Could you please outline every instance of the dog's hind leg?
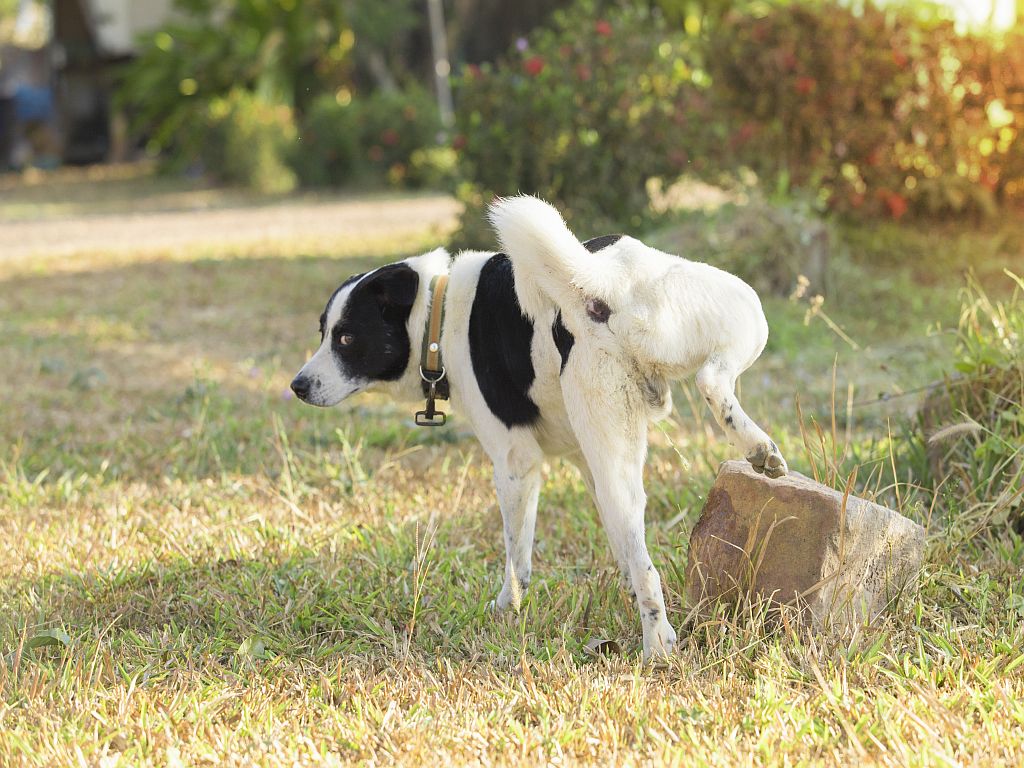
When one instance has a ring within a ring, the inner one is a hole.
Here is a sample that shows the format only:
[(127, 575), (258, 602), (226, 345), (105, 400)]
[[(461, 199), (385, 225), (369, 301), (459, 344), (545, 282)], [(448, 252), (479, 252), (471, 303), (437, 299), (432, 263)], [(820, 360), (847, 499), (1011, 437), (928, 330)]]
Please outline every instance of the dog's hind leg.
[(773, 478), (781, 477), (787, 473), (788, 467), (776, 444), (769, 437), (743, 410), (734, 393), (735, 382), (739, 372), (720, 358), (712, 357), (696, 373), (696, 383), (718, 423), (726, 433), (730, 442), (740, 448), (755, 470)]
[(647, 446), (646, 432), (648, 411), (641, 388), (619, 361), (601, 353), (589, 355), (581, 354), (571, 360), (562, 375), (562, 386), (569, 418), (593, 480), (598, 507), (613, 553), (629, 574), (642, 622), (644, 659), (671, 654), (676, 642), (676, 635), (667, 618), (660, 577), (651, 560), (645, 541), (644, 518), (646, 499), (643, 483), (643, 468)]
[(502, 515), (506, 556), (506, 563), (503, 586), (495, 604), (501, 611), (513, 605), (517, 606), (529, 583), (532, 571), (532, 549), (534, 541), (537, 506), (541, 482), (541, 469), (543, 453), (532, 437), (524, 435), (512, 436), (506, 452), (492, 457), (494, 462), (494, 480)]

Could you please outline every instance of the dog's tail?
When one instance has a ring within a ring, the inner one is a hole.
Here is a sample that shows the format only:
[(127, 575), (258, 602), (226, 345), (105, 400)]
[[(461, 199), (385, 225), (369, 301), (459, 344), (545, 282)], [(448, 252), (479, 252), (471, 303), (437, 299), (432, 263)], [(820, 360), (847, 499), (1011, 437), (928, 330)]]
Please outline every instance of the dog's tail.
[(513, 266), (517, 294), (523, 313), (535, 318), (554, 303), (564, 311), (584, 311), (586, 298), (600, 298), (608, 301), (618, 293), (615, 286), (621, 286), (619, 265), (608, 260), (596, 259), (572, 233), (557, 210), (549, 204), (535, 197), (524, 195), (494, 200), (487, 213), (503, 250), (509, 257)]

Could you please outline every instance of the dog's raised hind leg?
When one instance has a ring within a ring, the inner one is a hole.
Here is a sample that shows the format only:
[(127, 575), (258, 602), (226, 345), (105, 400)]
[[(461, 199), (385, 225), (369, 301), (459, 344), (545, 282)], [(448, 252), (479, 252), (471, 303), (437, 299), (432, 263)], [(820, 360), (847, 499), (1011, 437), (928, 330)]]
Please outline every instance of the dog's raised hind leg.
[(725, 432), (730, 442), (740, 448), (755, 470), (773, 478), (781, 477), (788, 472), (788, 467), (776, 444), (743, 410), (734, 393), (735, 383), (738, 373), (717, 357), (707, 361), (696, 374), (696, 383), (719, 425)]

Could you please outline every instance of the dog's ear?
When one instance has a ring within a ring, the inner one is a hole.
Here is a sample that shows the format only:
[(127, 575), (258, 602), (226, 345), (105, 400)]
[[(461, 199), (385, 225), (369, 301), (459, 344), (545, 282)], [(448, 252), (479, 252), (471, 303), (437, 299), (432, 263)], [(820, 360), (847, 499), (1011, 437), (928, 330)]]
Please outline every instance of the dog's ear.
[(380, 305), (407, 308), (411, 308), (416, 299), (419, 282), (419, 275), (415, 270), (406, 264), (391, 264), (380, 269), (366, 282), (366, 288), (372, 292)]

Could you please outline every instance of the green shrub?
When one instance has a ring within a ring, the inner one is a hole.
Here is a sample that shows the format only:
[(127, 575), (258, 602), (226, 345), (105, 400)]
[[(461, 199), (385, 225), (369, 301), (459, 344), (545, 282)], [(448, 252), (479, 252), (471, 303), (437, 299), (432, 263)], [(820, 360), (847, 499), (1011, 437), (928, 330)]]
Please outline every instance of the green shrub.
[(350, 181), (358, 168), (359, 129), (356, 116), (356, 108), (350, 102), (340, 101), (334, 94), (325, 94), (314, 101), (303, 122), (301, 141), (295, 155), (295, 169), (304, 185), (319, 186), (340, 186)]
[(416, 186), (420, 183), (411, 166), (412, 156), (416, 151), (436, 145), (441, 126), (436, 103), (428, 90), (418, 86), (410, 86), (398, 92), (376, 92), (360, 99), (357, 105), (360, 145), (365, 155), (360, 159), (370, 170), (396, 185), (406, 184)]
[(293, 190), (298, 180), (288, 163), (296, 150), (297, 132), (292, 111), (289, 107), (270, 103), (247, 91), (237, 89), (224, 97), (211, 100), (203, 126), (203, 138), (201, 155), (207, 171), (225, 183), (241, 185), (262, 193), (285, 193)]
[(430, 93), (418, 86), (411, 86), (401, 91), (374, 93), (364, 97), (324, 95), (316, 100), (304, 122), (302, 147), (295, 161), (303, 184), (339, 186), (350, 182), (354, 176), (384, 180), (396, 186), (419, 186), (437, 179), (445, 160), (424, 152), (436, 144), (441, 125), (436, 106)]
[(790, 186), (817, 191), (821, 204), (833, 210), (865, 212), (899, 218), (910, 211), (929, 214), (970, 211), (992, 212), (996, 198), (1023, 191), (1021, 162), (1013, 142), (1022, 119), (1008, 111), (1007, 104), (1024, 99), (1024, 52), (1010, 40), (1004, 48), (985, 38), (958, 35), (951, 21), (924, 18), (890, 7), (882, 9), (866, 4), (858, 11), (844, 4), (799, 2), (773, 4), (767, 14), (728, 12), (708, 37), (707, 59), (713, 112), (727, 136), (723, 151), (706, 159), (711, 170), (728, 170), (740, 164), (753, 168), (769, 186)]
[(467, 207), (458, 241), (476, 246), (493, 240), (482, 224), (481, 211), (493, 196), (520, 192), (540, 194), (557, 205), (582, 234), (598, 234), (610, 229), (638, 227), (648, 214), (647, 181), (651, 176), (677, 176), (699, 152), (694, 141), (706, 112), (689, 56), (693, 42), (682, 33), (669, 31), (660, 17), (641, 7), (614, 8), (602, 19), (593, 0), (583, 0), (567, 11), (554, 13), (551, 28), (540, 29), (496, 66), (468, 67), (459, 79), (456, 148), (459, 153), (460, 196)]
[[(652, 176), (673, 180), (683, 169), (713, 183), (752, 168), (766, 193), (797, 190), (821, 210), (899, 219), (907, 215), (992, 214), (997, 202), (1024, 196), (1024, 143), (1017, 138), (1024, 120), (1024, 37), (1019, 31), (1004, 38), (957, 34), (953, 23), (936, 14), (856, 3), (772, 0), (718, 5), (689, 36), (646, 10), (580, 0), (567, 11), (554, 14), (552, 29), (538, 31), (497, 65), (466, 68), (459, 87), (456, 146), (460, 153), (460, 195), (467, 205), (460, 241), (489, 241), (480, 211), (493, 195), (518, 191), (539, 193), (558, 204), (583, 234), (616, 227), (637, 228), (649, 211), (645, 185)], [(678, 17), (679, 4), (661, 3)]]

